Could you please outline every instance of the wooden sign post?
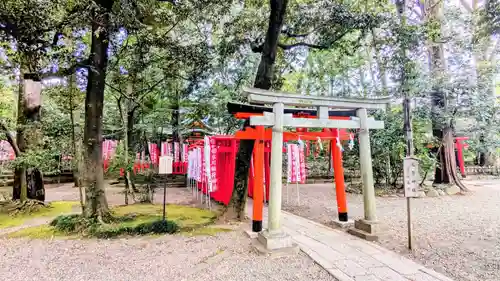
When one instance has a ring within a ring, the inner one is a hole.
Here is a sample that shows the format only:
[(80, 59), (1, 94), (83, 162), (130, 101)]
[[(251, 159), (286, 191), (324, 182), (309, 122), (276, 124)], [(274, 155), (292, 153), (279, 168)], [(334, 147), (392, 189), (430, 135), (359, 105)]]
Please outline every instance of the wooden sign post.
[(164, 188), (163, 205), (163, 221), (167, 220), (166, 219), (166, 197), (167, 177), (166, 175), (172, 174), (173, 157), (171, 156), (160, 156), (159, 159), (159, 174), (161, 175), (165, 175)]
[(412, 225), (411, 216), (411, 198), (415, 197), (419, 197), (419, 184), (418, 159), (411, 157), (406, 157), (403, 163), (404, 173), (403, 178), (404, 176), (404, 186), (405, 196), (407, 200), (407, 215), (408, 237), (408, 248), (412, 251), (413, 245)]

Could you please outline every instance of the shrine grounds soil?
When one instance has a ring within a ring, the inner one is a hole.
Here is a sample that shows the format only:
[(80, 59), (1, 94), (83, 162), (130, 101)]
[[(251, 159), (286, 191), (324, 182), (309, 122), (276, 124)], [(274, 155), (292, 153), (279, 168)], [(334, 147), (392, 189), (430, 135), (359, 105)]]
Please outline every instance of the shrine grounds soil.
[[(467, 194), (413, 199), (411, 204), (415, 250), (411, 254), (407, 249), (407, 228), (406, 199), (398, 196), (390, 197), (377, 197), (377, 213), (378, 219), (386, 229), (385, 234), (379, 242), (382, 246), (395, 251), (448, 276), (458, 281), (500, 281), (500, 180), (496, 180), (468, 180), (464, 183), (472, 190)], [(283, 198), (284, 210), (329, 226), (337, 216), (335, 192), (333, 184), (300, 185), (300, 201), (297, 205), (297, 195), (295, 186), (290, 186), (288, 204), (286, 197), (286, 190), (283, 190)], [(349, 215), (353, 219), (358, 219), (363, 217), (362, 195), (349, 194), (347, 198)]]
[[(253, 280), (257, 281), (282, 280), (298, 281), (307, 280), (332, 281), (336, 280), (304, 254), (293, 256), (271, 258), (257, 254), (251, 246), (251, 241), (239, 230), (220, 233), (214, 236), (191, 236), (179, 235), (132, 237), (110, 240), (84, 239), (62, 239), (40, 240), (0, 238), (0, 280), (19, 281), (31, 280), (36, 281), (77, 281), (81, 280), (112, 281), (160, 280), (193, 281), (231, 280), (238, 281)], [(47, 187), (47, 201), (59, 201), (63, 200), (78, 201), (78, 190), (70, 184)], [(189, 204), (193, 196), (184, 188), (168, 189), (167, 202), (177, 204)], [(124, 204), (120, 188), (108, 187), (107, 194), (110, 205)], [(161, 202), (163, 193), (158, 191), (154, 201)]]

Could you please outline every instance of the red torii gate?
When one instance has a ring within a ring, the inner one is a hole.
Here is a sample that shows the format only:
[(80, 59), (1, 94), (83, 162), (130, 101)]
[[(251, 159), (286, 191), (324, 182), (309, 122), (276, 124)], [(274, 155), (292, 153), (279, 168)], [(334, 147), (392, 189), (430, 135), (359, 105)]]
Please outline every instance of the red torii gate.
[(455, 137), (455, 146), (457, 150), (457, 154), (459, 163), (460, 170), (462, 177), (466, 177), (464, 160), (463, 153), (463, 149), (464, 149), (468, 148), (468, 144), (465, 141), (469, 139), (469, 137)]
[[(264, 126), (255, 126), (255, 128), (248, 127), (243, 130), (236, 132), (235, 138), (242, 140), (255, 140), (254, 149), (254, 159), (253, 196), (253, 214), (252, 231), (257, 232), (262, 231), (262, 219), (264, 196), (264, 177), (263, 173), (264, 169), (264, 141), (271, 141), (272, 128), (265, 129)], [(330, 150), (332, 158), (334, 173), (337, 202), (339, 221), (348, 221), (348, 217), (343, 167), (342, 162), (342, 151), (334, 142), (330, 142)], [(316, 141), (318, 137), (322, 140), (345, 140), (349, 139), (349, 135), (345, 129), (325, 129), (321, 132), (309, 132), (304, 128), (297, 132), (283, 132), (283, 141), (292, 141), (305, 140)], [(252, 116), (263, 116), (262, 112), (237, 112), (233, 115), (238, 119), (248, 119)], [(317, 118), (309, 113), (300, 112), (291, 114), (295, 117), (306, 118)], [(351, 116), (330, 116), (329, 119), (344, 120), (349, 120)]]

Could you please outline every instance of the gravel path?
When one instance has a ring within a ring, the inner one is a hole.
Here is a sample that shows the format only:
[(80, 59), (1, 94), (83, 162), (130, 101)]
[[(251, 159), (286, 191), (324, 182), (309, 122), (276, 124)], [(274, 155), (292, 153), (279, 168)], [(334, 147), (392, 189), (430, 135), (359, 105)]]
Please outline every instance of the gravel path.
[[(382, 246), (400, 253), (449, 276), (458, 281), (500, 281), (500, 180), (466, 181), (472, 192), (466, 195), (444, 196), (436, 198), (425, 198), (412, 200), (412, 210), (416, 250), (412, 255), (406, 248), (407, 243), (406, 212), (406, 199), (397, 197), (377, 197), (377, 212), (378, 218), (387, 229), (387, 233), (379, 242)], [(289, 189), (289, 201), (287, 205), (286, 190), (283, 191), (283, 199), (284, 209), (296, 214), (316, 221), (321, 223), (328, 224), (337, 217), (336, 204), (333, 184), (317, 184), (313, 185), (301, 185), (300, 190), (300, 202), (298, 206), (295, 186)], [(349, 214), (351, 218), (362, 218), (363, 214), (362, 195), (348, 194), (348, 201)]]
[(238, 281), (303, 280), (336, 281), (328, 273), (303, 254), (289, 257), (269, 258), (256, 254), (250, 246), (250, 240), (239, 231), (221, 234), (215, 237), (205, 236), (192, 237), (174, 236), (155, 238), (148, 237), (111, 240), (55, 240), (49, 241), (16, 239), (0, 240), (0, 280), (19, 281), (65, 281), (85, 281), (90, 280), (94, 281), (181, 280), (198, 281), (227, 280)]
[[(159, 237), (137, 237), (114, 240), (36, 240), (0, 238), (0, 280), (19, 281), (80, 281), (131, 281), (144, 280), (209, 281), (218, 280), (245, 281), (249, 280), (262, 281), (308, 280), (329, 281), (337, 281), (331, 275), (302, 253), (295, 256), (270, 258), (259, 255), (252, 249), (250, 240), (239, 230), (228, 233), (222, 233), (214, 237), (208, 236), (187, 237), (179, 235)], [(72, 183), (47, 189), (47, 201), (78, 200), (78, 189), (72, 187)], [(185, 189), (167, 189), (167, 199), (168, 203), (189, 204), (192, 200), (192, 194)], [(123, 189), (110, 187), (106, 191), (109, 205), (123, 204), (123, 195), (118, 193)], [(162, 201), (162, 192), (158, 192), (155, 197), (156, 202)], [(30, 225), (36, 223), (30, 220)]]

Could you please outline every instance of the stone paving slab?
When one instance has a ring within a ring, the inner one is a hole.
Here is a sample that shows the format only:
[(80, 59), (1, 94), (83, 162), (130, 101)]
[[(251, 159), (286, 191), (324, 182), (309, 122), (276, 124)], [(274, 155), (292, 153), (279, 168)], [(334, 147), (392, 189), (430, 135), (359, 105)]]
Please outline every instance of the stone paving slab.
[[(282, 211), (281, 223), (283, 228), (299, 246), (302, 251), (340, 281), (454, 281), (449, 278), (373, 243), (358, 238), (339, 230), (333, 229), (307, 219)], [(267, 227), (267, 207), (264, 211), (264, 227)], [(249, 199), (247, 206), (249, 214), (251, 217), (252, 203)]]

